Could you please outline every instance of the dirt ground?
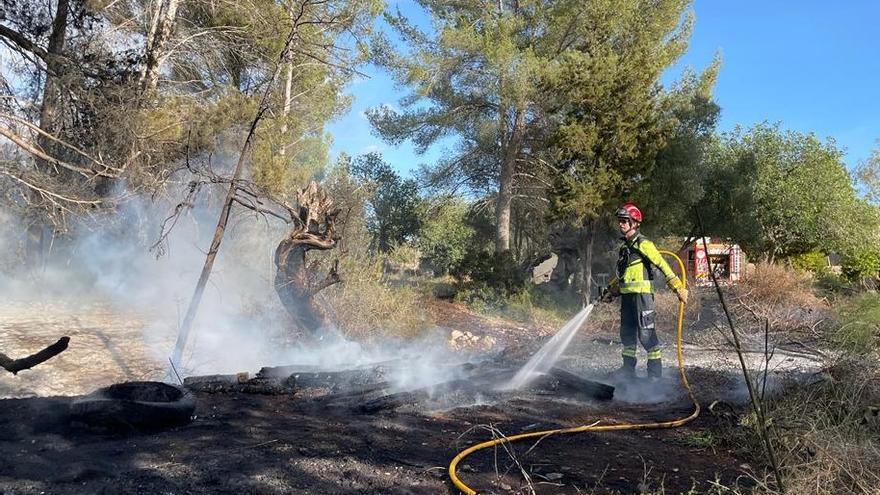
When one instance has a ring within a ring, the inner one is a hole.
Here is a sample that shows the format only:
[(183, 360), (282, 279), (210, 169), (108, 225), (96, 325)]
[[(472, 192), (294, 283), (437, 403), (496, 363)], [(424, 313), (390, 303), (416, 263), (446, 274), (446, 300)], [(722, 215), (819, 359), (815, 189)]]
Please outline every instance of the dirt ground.
[[(69, 351), (32, 370), (0, 377), (0, 392), (6, 397), (0, 404), (0, 494), (89, 493), (198, 494), (204, 493), (305, 494), (422, 494), (457, 493), (445, 470), (450, 460), (463, 448), (495, 436), (599, 422), (653, 422), (687, 416), (693, 408), (672, 372), (660, 384), (623, 388), (612, 402), (583, 401), (551, 394), (522, 393), (465, 400), (460, 406), (439, 410), (423, 405), (365, 414), (352, 407), (331, 406), (305, 393), (273, 396), (238, 393), (196, 393), (196, 411), (190, 424), (156, 431), (108, 431), (70, 422), (68, 408), (73, 396), (113, 382), (156, 377), (164, 366), (142, 346), (138, 320), (113, 310), (94, 308), (45, 308), (34, 313), (32, 306), (6, 305), (0, 312), (0, 347), (13, 357), (55, 341), (60, 327), (72, 338)], [(492, 448), (471, 455), (459, 466), (459, 478), (480, 493), (595, 494), (638, 493), (706, 493), (714, 483), (750, 487), (748, 473), (756, 469), (745, 460), (699, 441), (716, 428), (729, 426), (728, 419), (703, 412), (695, 421), (677, 429), (611, 432), (555, 436), (513, 444), (512, 449)], [(481, 337), (492, 336), (495, 348), (481, 351), (513, 361), (526, 358), (551, 330), (481, 317), (450, 303), (434, 302), (429, 307), (442, 333), (466, 329)], [(583, 329), (559, 364), (580, 375), (602, 377), (616, 365), (619, 354), (611, 320)], [(688, 368), (701, 402), (721, 399), (736, 402), (740, 387), (730, 366), (717, 365), (719, 352), (702, 343), (686, 351), (696, 364)], [(805, 376), (821, 368), (814, 358), (781, 352), (774, 367)], [(73, 345), (89, 338), (91, 346)]]

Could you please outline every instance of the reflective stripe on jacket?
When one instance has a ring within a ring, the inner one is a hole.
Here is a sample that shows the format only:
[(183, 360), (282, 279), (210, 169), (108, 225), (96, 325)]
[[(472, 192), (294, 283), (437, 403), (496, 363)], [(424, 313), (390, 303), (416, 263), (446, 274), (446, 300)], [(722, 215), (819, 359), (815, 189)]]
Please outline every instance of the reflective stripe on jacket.
[[(667, 284), (674, 289), (681, 285), (681, 282), (659, 252), (653, 242), (641, 236), (641, 234), (636, 234), (632, 239), (621, 244), (619, 252), (618, 267), (617, 271), (619, 290), (620, 294), (635, 293), (652, 293), (653, 266), (659, 268), (665, 276)], [(644, 264), (643, 257), (647, 259), (648, 265)]]

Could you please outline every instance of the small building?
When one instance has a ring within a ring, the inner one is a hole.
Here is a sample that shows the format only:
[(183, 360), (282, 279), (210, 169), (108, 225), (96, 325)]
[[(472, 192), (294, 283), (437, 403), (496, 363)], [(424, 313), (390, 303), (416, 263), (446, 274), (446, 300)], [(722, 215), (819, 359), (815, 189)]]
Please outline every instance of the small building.
[(712, 281), (709, 270), (710, 263), (720, 284), (729, 284), (741, 280), (745, 273), (746, 263), (745, 255), (739, 246), (723, 240), (707, 238), (698, 238), (688, 244), (680, 251), (679, 255), (685, 263), (688, 279), (696, 286), (712, 285)]

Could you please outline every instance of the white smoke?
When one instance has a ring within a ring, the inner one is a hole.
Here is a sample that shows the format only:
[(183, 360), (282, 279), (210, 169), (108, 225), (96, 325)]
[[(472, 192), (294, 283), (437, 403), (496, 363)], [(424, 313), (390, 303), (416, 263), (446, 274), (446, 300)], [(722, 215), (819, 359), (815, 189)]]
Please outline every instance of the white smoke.
[[(183, 376), (260, 370), (262, 366), (309, 365), (328, 370), (344, 370), (392, 360), (404, 365), (393, 367), (389, 378), (401, 388), (415, 388), (458, 377), (443, 366), (455, 361), (441, 341), (408, 343), (388, 342), (365, 345), (348, 340), (330, 328), (316, 338), (305, 338), (295, 333), (273, 287), (275, 247), (288, 229), (282, 222), (262, 217), (240, 207), (232, 215), (195, 320), (178, 372)], [(144, 320), (142, 341), (158, 367), (166, 366), (202, 268), (220, 211), (216, 191), (213, 198), (203, 193), (202, 199), (180, 217), (164, 244), (165, 254), (157, 257), (149, 248), (159, 238), (161, 222), (174, 210), (174, 201), (159, 202), (137, 199), (126, 202), (112, 218), (104, 219), (100, 225), (85, 222), (74, 226), (68, 240), (57, 239), (49, 263), (37, 270), (4, 270), (0, 285), (0, 297), (8, 300), (62, 303), (86, 308), (86, 303), (112, 306), (116, 312), (128, 313)], [(21, 259), (25, 236), (12, 234), (26, 230), (13, 216), (3, 213), (0, 218), (4, 234), (0, 236), (0, 259)], [(113, 338), (114, 329), (108, 328), (101, 331)], [(163, 378), (174, 380), (170, 372)]]

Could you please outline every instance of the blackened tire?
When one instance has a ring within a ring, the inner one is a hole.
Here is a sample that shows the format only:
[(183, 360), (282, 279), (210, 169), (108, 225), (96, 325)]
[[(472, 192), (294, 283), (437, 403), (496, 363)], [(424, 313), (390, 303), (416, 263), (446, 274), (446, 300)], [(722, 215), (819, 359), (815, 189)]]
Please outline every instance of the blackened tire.
[(179, 387), (159, 382), (126, 382), (99, 389), (90, 394), (74, 400), (69, 407), (72, 420), (91, 426), (119, 429), (154, 429), (185, 424), (190, 422), (195, 409), (195, 401), (192, 394)]

